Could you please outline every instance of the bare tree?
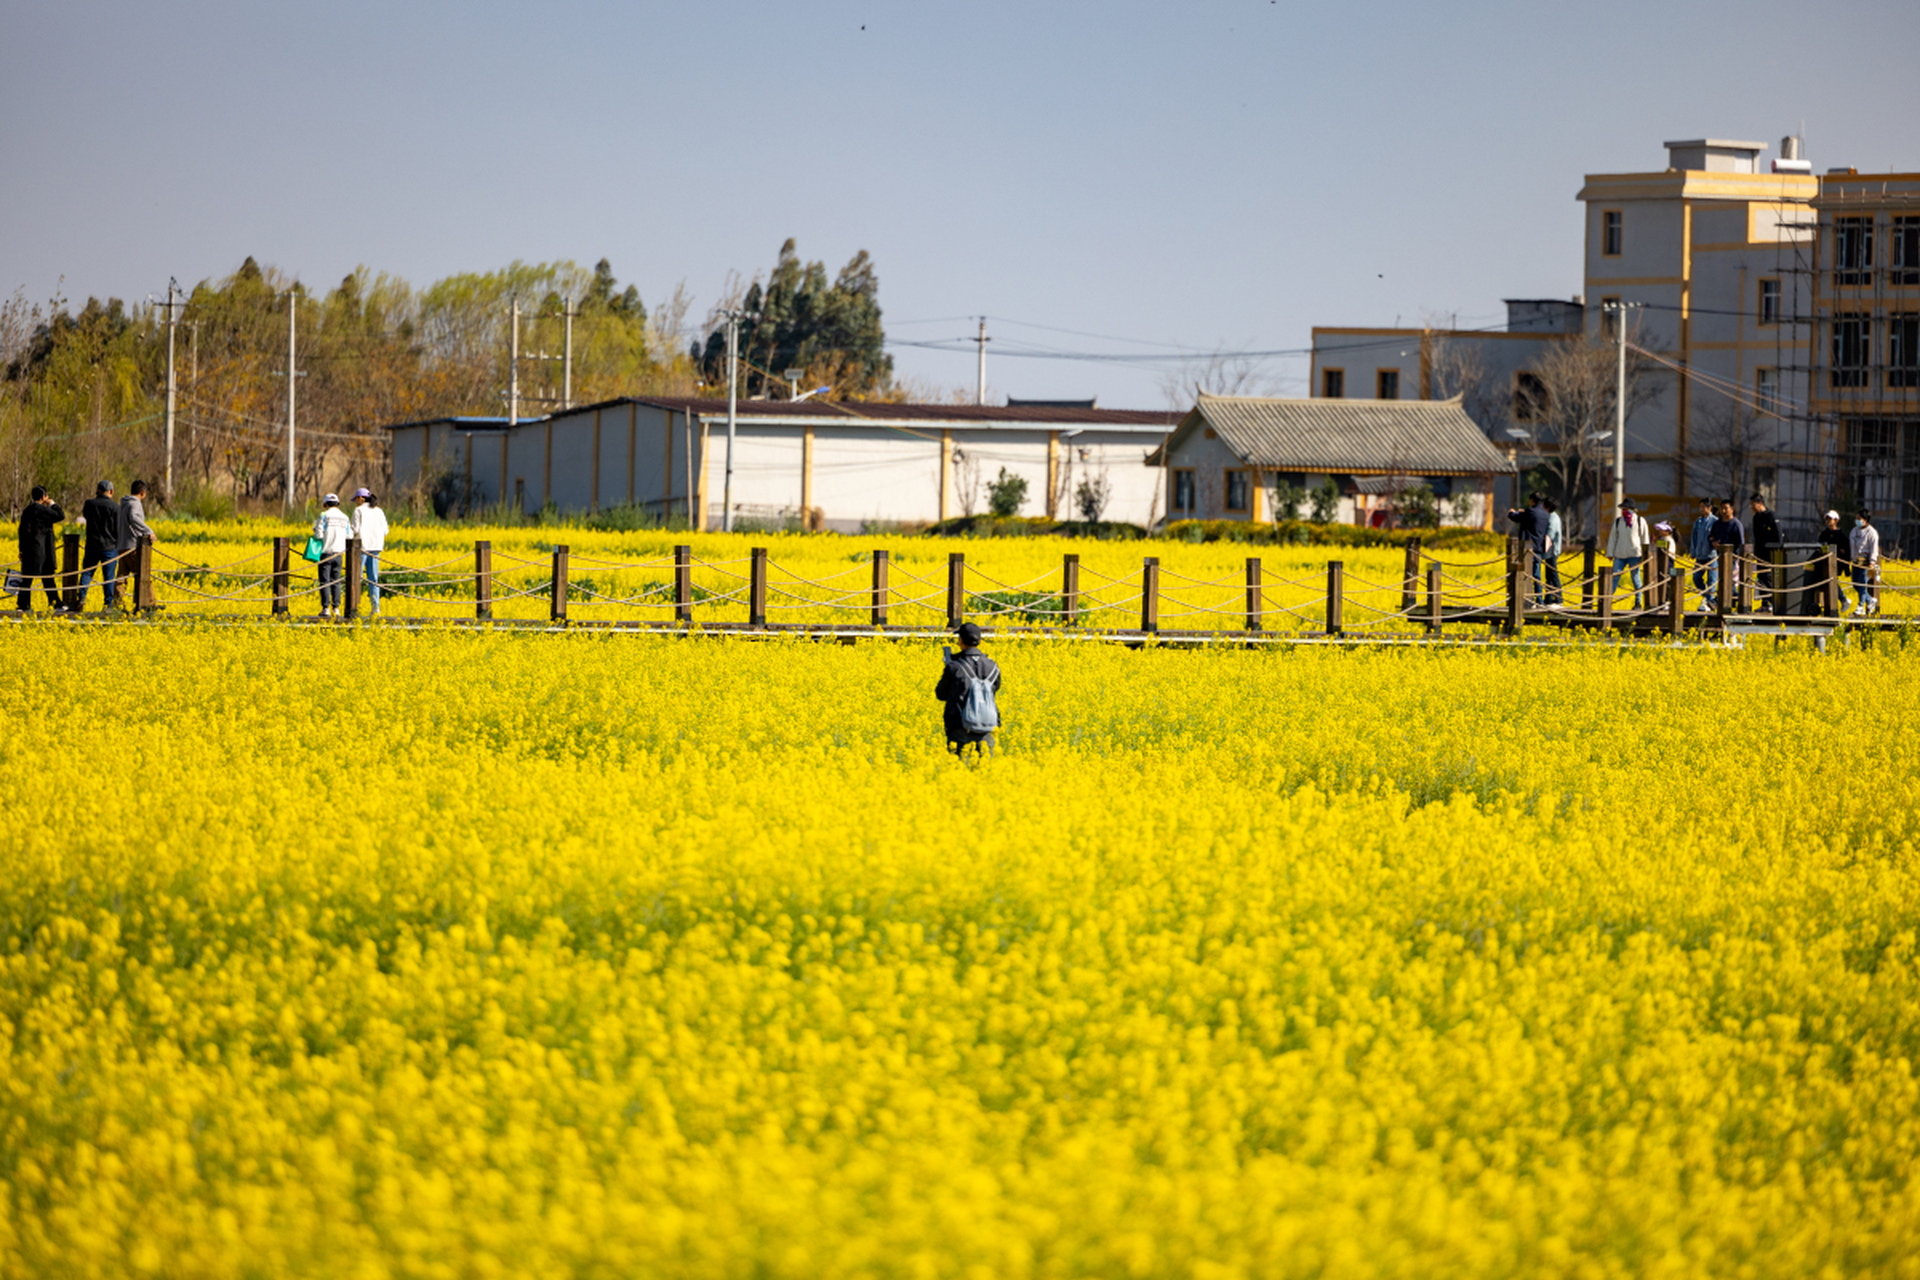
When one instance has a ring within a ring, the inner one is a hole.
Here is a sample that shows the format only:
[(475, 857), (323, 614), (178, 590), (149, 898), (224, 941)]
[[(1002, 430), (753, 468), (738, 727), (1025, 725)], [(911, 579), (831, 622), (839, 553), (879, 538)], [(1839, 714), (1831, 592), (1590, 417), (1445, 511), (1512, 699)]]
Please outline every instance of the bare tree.
[(1460, 398), (1463, 410), (1484, 430), (1493, 436), (1510, 424), (1510, 399), (1506, 387), (1495, 378), (1477, 345), (1437, 334), (1432, 341), (1430, 374), (1434, 396), (1438, 399)]
[(1218, 396), (1270, 396), (1279, 393), (1280, 379), (1269, 370), (1267, 357), (1254, 356), (1222, 348), (1206, 355), (1198, 355), (1182, 361), (1176, 369), (1162, 376), (1161, 385), (1171, 409), (1177, 412), (1192, 407), (1201, 393)]
[[(1522, 371), (1534, 380), (1514, 395), (1522, 403), (1510, 405), (1508, 418), (1526, 433), (1536, 483), (1563, 507), (1570, 537), (1588, 533), (1579, 503), (1593, 493), (1615, 449), (1610, 434), (1615, 428), (1618, 375), (1617, 350), (1613, 342), (1596, 334), (1578, 341), (1553, 344)], [(1661, 399), (1665, 391), (1656, 362), (1629, 347), (1626, 375), (1626, 418)]]
[(963, 515), (970, 518), (976, 514), (979, 502), (980, 484), (980, 462), (970, 452), (961, 448), (955, 448), (952, 452), (952, 460), (955, 473), (955, 483)]
[(1697, 447), (1692, 451), (1714, 494), (1733, 497), (1738, 508), (1744, 495), (1753, 490), (1753, 460), (1761, 451), (1771, 433), (1763, 419), (1745, 402), (1726, 398), (1702, 408), (1694, 417), (1692, 434)]

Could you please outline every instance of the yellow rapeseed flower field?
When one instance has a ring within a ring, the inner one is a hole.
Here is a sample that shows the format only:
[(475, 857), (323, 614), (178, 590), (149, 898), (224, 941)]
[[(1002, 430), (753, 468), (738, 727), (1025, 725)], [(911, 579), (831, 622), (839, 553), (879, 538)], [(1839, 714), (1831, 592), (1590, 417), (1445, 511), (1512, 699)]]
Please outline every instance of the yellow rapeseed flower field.
[(0, 873), (0, 1275), (225, 1277), (1920, 1276), (1920, 969), (1917, 958), (1920, 659), (1890, 635), (1829, 654), (1620, 648), (1184, 651), (1006, 642), (1001, 754), (976, 765), (942, 753), (932, 645), (272, 627), (78, 627), (29, 622), (0, 635), (7, 832)]

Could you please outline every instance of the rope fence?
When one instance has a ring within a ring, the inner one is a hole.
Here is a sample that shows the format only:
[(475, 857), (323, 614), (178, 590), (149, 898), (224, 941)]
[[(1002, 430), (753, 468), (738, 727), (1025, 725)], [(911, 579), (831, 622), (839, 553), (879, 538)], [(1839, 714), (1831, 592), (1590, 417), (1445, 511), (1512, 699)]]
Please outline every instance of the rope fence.
[[(1838, 624), (1849, 589), (1861, 595), (1851, 567), (1832, 550), (1791, 559), (1730, 548), (1696, 562), (1657, 547), (1639, 561), (1609, 561), (1590, 542), (1582, 552), (1538, 557), (1516, 539), (1501, 559), (1442, 562), (1410, 538), (1400, 581), (1350, 574), (1342, 560), (1328, 560), (1323, 579), (1266, 574), (1260, 557), (1248, 557), (1241, 577), (1206, 578), (1178, 572), (1147, 556), (1136, 573), (1111, 573), (1064, 554), (1059, 569), (1014, 582), (949, 553), (944, 582), (933, 567), (913, 568), (884, 549), (862, 554), (849, 568), (808, 577), (772, 561), (764, 547), (736, 559), (703, 560), (681, 545), (670, 556), (631, 560), (573, 556), (564, 544), (529, 557), (475, 542), (473, 553), (417, 564), (365, 560), (357, 540), (310, 567), (289, 538), (275, 538), (269, 550), (215, 565), (196, 564), (143, 538), (129, 551), (83, 566), (76, 535), (66, 535), (61, 569), (28, 583), (10, 571), (7, 586), (30, 604), (25, 587), (55, 584), (59, 610), (78, 612), (94, 577), (118, 570), (102, 601), (112, 613), (142, 615), (183, 606), (235, 605), (282, 617), (318, 603), (322, 616), (353, 620), (379, 613), (385, 600), (423, 610), (438, 621), (537, 622), (542, 602), (547, 623), (741, 631), (819, 630), (936, 631), (973, 619), (1000, 634), (1081, 632), (1124, 638), (1225, 638), (1274, 632), (1296, 637), (1438, 638), (1450, 629), (1485, 626), (1496, 636), (1545, 625), (1576, 631), (1679, 637), (1772, 627), (1776, 634), (1824, 634)], [(1883, 582), (1875, 571), (1859, 608), (1877, 608), (1880, 593), (1904, 600), (1920, 595), (1920, 582)]]

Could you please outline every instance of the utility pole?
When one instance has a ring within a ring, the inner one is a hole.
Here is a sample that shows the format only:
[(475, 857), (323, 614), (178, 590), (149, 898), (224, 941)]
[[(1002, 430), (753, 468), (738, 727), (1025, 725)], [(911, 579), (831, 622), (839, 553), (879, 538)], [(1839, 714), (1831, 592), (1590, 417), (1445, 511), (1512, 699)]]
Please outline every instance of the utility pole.
[(985, 345), (990, 339), (986, 334), (985, 316), (981, 316), (979, 322), (979, 328), (977, 340), (978, 352), (976, 405), (984, 405), (985, 400), (986, 380)]
[(727, 443), (723, 489), (723, 532), (733, 531), (733, 510), (732, 487), (734, 467), (737, 403), (737, 363), (739, 312), (730, 310), (727, 314), (726, 344), (728, 375)]
[(519, 392), (518, 367), (519, 363), (519, 327), (520, 311), (516, 293), (510, 301), (510, 335), (508, 415), (509, 427), (516, 425), (518, 420)]
[(1616, 331), (1617, 360), (1614, 447), (1614, 504), (1616, 511), (1625, 496), (1624, 477), (1626, 458), (1626, 385), (1627, 309), (1631, 305), (1623, 302), (1603, 303), (1605, 312), (1613, 315)]
[(287, 376), (287, 471), (286, 502), (289, 509), (294, 506), (296, 489), (296, 393), (297, 377), (296, 350), (297, 288), (289, 288), (289, 332)]
[(734, 465), (737, 410), (737, 393), (739, 350), (739, 325), (742, 320), (759, 318), (759, 314), (732, 309), (722, 312), (726, 322), (726, 338), (728, 391), (727, 442), (723, 491), (723, 531), (733, 531), (733, 511), (732, 484)]
[(570, 301), (565, 304), (564, 319), (563, 370), (562, 409), (570, 409), (572, 405), (573, 320), (575, 313), (573, 305)]
[(173, 461), (176, 415), (175, 335), (177, 311), (176, 305), (177, 281), (170, 279), (168, 289), (168, 350), (165, 418), (165, 462), (163, 486), (166, 501), (171, 502), (173, 495)]

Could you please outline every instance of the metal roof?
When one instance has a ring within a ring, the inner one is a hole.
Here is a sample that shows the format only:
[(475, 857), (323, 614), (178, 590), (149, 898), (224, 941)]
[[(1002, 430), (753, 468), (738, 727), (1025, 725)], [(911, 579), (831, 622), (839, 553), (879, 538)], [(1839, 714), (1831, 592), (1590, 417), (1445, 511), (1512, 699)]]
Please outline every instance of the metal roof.
[[(1192, 432), (1209, 426), (1228, 448), (1252, 465), (1272, 470), (1385, 475), (1479, 475), (1512, 471), (1510, 458), (1490, 442), (1463, 409), (1458, 398), (1441, 401), (1217, 397), (1202, 393), (1169, 442), (1176, 454)], [(1159, 465), (1158, 450), (1148, 464)]]
[[(1179, 412), (1029, 405), (953, 405), (875, 401), (743, 400), (738, 401), (737, 414), (740, 419), (808, 419), (826, 422), (839, 421), (851, 425), (861, 421), (1052, 425), (1056, 426), (1118, 426), (1171, 428), (1181, 420)], [(623, 397), (562, 412), (577, 413), (634, 403), (709, 417), (724, 417), (728, 409), (725, 398)]]

